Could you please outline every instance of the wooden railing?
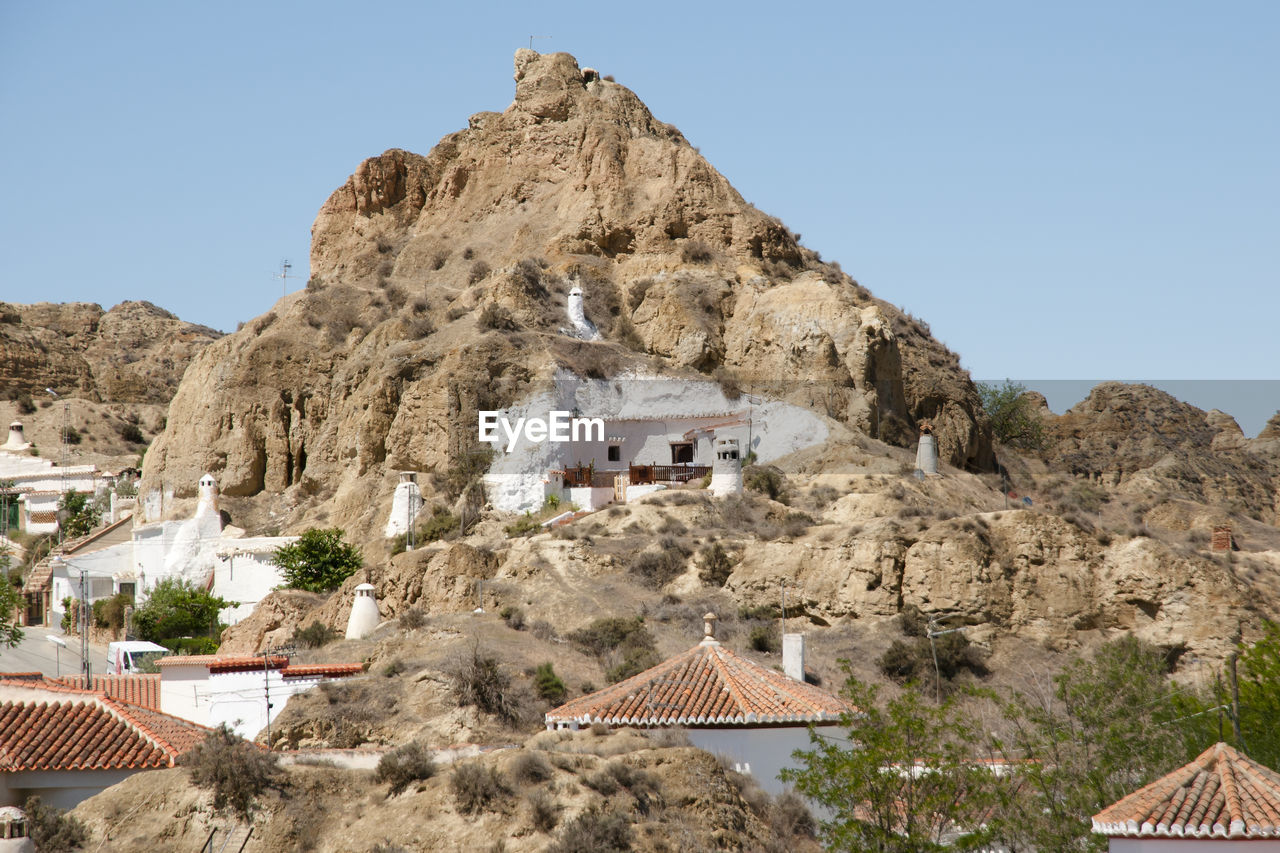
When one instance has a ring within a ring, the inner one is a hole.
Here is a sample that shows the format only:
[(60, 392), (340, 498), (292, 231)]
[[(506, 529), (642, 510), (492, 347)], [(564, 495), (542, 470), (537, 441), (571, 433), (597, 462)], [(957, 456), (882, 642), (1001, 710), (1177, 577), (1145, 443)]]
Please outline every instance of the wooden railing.
[(613, 488), (615, 477), (623, 472), (617, 470), (606, 470), (596, 469), (591, 466), (578, 466), (564, 469), (564, 477), (563, 482), (566, 487), (584, 487), (588, 486), (600, 488)]
[(705, 477), (711, 470), (711, 466), (690, 464), (652, 465), (633, 465), (629, 466), (629, 482), (634, 485), (658, 483), (685, 483)]

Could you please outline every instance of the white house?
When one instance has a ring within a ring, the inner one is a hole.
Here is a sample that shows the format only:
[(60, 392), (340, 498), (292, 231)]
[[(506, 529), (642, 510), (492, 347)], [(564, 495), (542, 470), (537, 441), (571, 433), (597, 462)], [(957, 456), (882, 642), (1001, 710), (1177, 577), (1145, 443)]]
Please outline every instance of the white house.
[(734, 440), (741, 458), (752, 452), (763, 463), (826, 440), (829, 431), (822, 419), (808, 409), (774, 400), (745, 396), (730, 401), (715, 381), (647, 378), (581, 379), (562, 373), (549, 390), (507, 410), (480, 413), (476, 438), (494, 448), (496, 458), (485, 477), (486, 493), (495, 508), (510, 511), (533, 511), (552, 495), (587, 509), (633, 498), (669, 484), (700, 480), (712, 471), (716, 456), (716, 441)]
[(60, 466), (48, 459), (30, 455), (30, 447), (22, 436), (22, 424), (14, 421), (10, 426), (8, 442), (0, 448), (0, 480), (13, 481), (12, 492), (17, 494), (19, 529), (32, 534), (55, 533), (59, 527), (57, 513), (59, 501), (65, 492), (76, 491), (93, 496), (107, 486), (109, 480), (92, 465), (76, 465)]
[(291, 697), (327, 681), (359, 675), (364, 671), (361, 663), (337, 664), (291, 665), (287, 656), (239, 656), (193, 655), (163, 657), (155, 663), (160, 672), (160, 708), (163, 712), (210, 727), (226, 724), (240, 736), (252, 739), (282, 712)]
[(59, 808), (68, 809), (137, 772), (175, 766), (177, 758), (204, 740), (209, 730), (151, 709), (124, 702), (100, 692), (72, 688), (37, 676), (0, 675), (0, 806), (17, 806), (33, 795)]
[(679, 727), (685, 729), (693, 746), (731, 758), (740, 771), (754, 776), (763, 789), (776, 794), (785, 789), (777, 776), (784, 767), (794, 766), (792, 751), (810, 747), (809, 726), (836, 734), (841, 716), (852, 709), (846, 702), (816, 687), (765, 667), (727, 649), (714, 638), (715, 615), (707, 613), (704, 639), (691, 649), (637, 675), (549, 711), (544, 718), (548, 728), (573, 728), (594, 723), (642, 728)]
[(1129, 795), (1093, 817), (1093, 832), (1108, 836), (1110, 853), (1257, 853), (1280, 851), (1280, 774), (1257, 763), (1224, 743), (1218, 743), (1184, 766)]

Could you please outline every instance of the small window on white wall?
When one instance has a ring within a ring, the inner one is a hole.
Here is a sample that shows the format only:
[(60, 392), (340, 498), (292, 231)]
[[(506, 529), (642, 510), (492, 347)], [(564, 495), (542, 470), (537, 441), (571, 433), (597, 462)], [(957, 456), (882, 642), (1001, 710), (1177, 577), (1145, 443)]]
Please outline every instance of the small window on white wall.
[(621, 460), (621, 449), (620, 445), (610, 445), (607, 450), (607, 460), (611, 462), (617, 462)]

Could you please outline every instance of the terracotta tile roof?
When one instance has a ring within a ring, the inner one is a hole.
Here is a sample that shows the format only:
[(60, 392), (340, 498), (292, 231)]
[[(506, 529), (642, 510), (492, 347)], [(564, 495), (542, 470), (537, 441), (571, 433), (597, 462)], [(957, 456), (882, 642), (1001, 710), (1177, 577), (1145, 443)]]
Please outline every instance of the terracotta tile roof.
[(1188, 764), (1122, 799), (1093, 817), (1093, 831), (1110, 836), (1256, 839), (1280, 837), (1280, 775), (1242, 755), (1225, 743), (1218, 743)]
[[(100, 693), (128, 704), (158, 710), (160, 706), (160, 676), (156, 674), (123, 674), (121, 675), (92, 675), (92, 682), (87, 688), (93, 692)], [(85, 677), (81, 675), (63, 676), (56, 680), (64, 685), (85, 690)]]
[(37, 770), (147, 769), (174, 766), (178, 757), (201, 743), (210, 730), (205, 727), (149, 709), (122, 703), (100, 694), (57, 685), (49, 681), (37, 684), (27, 681), (0, 679), (0, 772)]
[(545, 715), (547, 724), (606, 722), (615, 725), (648, 726), (751, 726), (834, 722), (852, 708), (842, 700), (814, 686), (797, 681), (740, 656), (709, 638), (686, 652), (626, 680), (553, 709)]
[(326, 664), (288, 665), (281, 670), (281, 674), (284, 678), (303, 677), (344, 677), (364, 673), (364, 665), (360, 663), (350, 663), (348, 664)]
[[(264, 658), (260, 656), (181, 655), (180, 655), (173, 655), (156, 660), (156, 665), (161, 667), (168, 666), (204, 666), (212, 673), (220, 673), (241, 671), (264, 668)], [(289, 660), (287, 656), (280, 655), (271, 657), (267, 665), (273, 669), (281, 669), (287, 666)]]

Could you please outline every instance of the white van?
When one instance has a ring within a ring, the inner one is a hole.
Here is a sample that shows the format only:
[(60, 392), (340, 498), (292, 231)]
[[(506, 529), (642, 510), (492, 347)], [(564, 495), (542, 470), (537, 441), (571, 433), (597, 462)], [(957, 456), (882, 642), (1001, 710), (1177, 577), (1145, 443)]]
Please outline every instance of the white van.
[(153, 665), (155, 660), (173, 654), (170, 650), (160, 645), (145, 641), (121, 641), (109, 643), (105, 670), (107, 674), (133, 674), (156, 671)]

